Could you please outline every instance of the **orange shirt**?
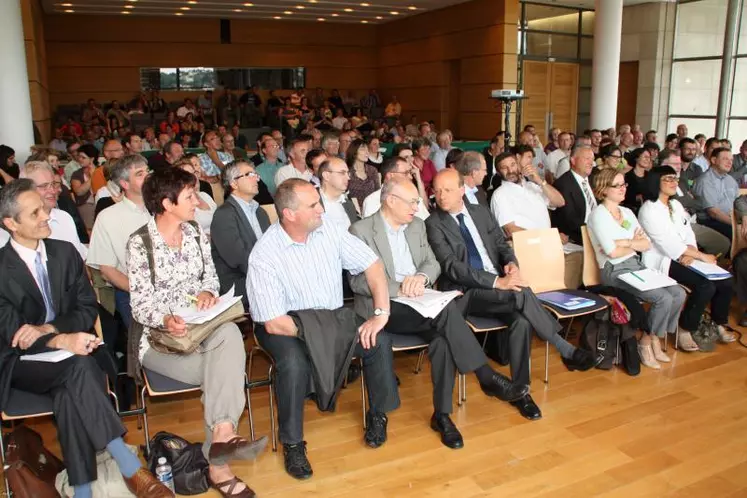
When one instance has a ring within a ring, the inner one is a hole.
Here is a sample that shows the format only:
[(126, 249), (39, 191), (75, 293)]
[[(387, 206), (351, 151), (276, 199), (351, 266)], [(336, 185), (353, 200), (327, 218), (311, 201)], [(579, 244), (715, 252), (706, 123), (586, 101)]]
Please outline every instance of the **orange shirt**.
[(104, 175), (104, 166), (98, 166), (94, 171), (91, 181), (91, 187), (93, 195), (95, 196), (98, 190), (105, 186), (107, 182)]

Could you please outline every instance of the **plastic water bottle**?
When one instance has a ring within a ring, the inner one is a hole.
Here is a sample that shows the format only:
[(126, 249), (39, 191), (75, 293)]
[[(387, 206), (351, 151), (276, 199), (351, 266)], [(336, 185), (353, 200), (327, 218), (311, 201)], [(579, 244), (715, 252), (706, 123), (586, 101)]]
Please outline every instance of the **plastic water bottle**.
[(158, 465), (155, 470), (156, 477), (161, 483), (171, 490), (171, 492), (175, 494), (175, 490), (173, 476), (171, 467), (168, 463), (166, 457), (160, 457), (158, 460)]

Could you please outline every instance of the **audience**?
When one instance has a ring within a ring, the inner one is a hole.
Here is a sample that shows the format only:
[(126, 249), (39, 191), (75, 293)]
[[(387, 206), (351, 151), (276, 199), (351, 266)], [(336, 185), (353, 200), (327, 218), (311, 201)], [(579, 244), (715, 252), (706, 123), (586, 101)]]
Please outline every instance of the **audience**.
[(194, 167), (192, 163), (187, 161), (179, 161), (176, 167), (195, 176), (194, 192), (197, 203), (194, 213), (194, 219), (199, 225), (205, 234), (209, 237), (211, 233), (211, 226), (215, 212), (217, 209), (217, 205), (211, 196), (200, 190), (199, 175), (200, 171)]
[(344, 230), (348, 230), (350, 226), (359, 220), (360, 216), (350, 197), (346, 194), (351, 177), (347, 164), (342, 159), (335, 157), (328, 157), (323, 154), (319, 156), (321, 160), (318, 170), (318, 174), (320, 181), (319, 191), (320, 197), (320, 202), (324, 208), (327, 218)]
[(418, 169), (425, 189), (426, 196), (429, 197), (432, 195), (432, 182), (437, 172), (436, 168), (433, 162), (430, 158), (431, 140), (427, 139), (417, 139), (412, 142), (413, 160), (413, 166)]
[(372, 193), (381, 187), (379, 173), (375, 167), (368, 163), (369, 155), (369, 151), (365, 141), (359, 139), (355, 139), (347, 150), (345, 161), (350, 172), (350, 179), (348, 187), (348, 195), (360, 204)]
[(646, 174), (650, 171), (653, 165), (649, 152), (642, 148), (638, 148), (630, 151), (628, 155), (628, 162), (633, 168), (624, 177), (627, 185), (626, 196), (623, 204), (637, 214), (638, 210), (643, 202), (643, 195), (645, 178)]
[(314, 173), (307, 167), (306, 160), (306, 156), (310, 148), (310, 141), (303, 137), (298, 137), (291, 140), (288, 146), (288, 155), (290, 163), (278, 169), (274, 178), (274, 182), (277, 187), (287, 179), (296, 178), (302, 179), (310, 182)]
[(557, 147), (550, 151), (546, 158), (547, 163), (545, 165), (545, 179), (551, 184), (564, 172), (559, 172), (558, 169), (561, 159), (568, 158), (570, 154), (573, 143), (570, 133), (566, 132), (563, 132), (558, 135), (557, 142)]
[(732, 167), (733, 158), (729, 149), (722, 147), (716, 147), (710, 155), (710, 168), (698, 178), (693, 188), (693, 193), (699, 204), (698, 222), (717, 231), (731, 240), (732, 239), (731, 214), (734, 202), (739, 194), (739, 186), (735, 179), (729, 175)]
[[(419, 197), (418, 208), (416, 212), (417, 217), (424, 220), (428, 217), (428, 212), (423, 195), (422, 182), (419, 181), (419, 170), (413, 166), (411, 162), (398, 155), (386, 159), (383, 164), (381, 170), (381, 176), (384, 183), (392, 180), (401, 177), (420, 185), (418, 187)], [(381, 204), (381, 189), (371, 193), (364, 199), (362, 207), (362, 214), (364, 218), (368, 217), (379, 211)], [(405, 148), (400, 151), (400, 155), (409, 153), (411, 158), (412, 150)]]
[(463, 153), (461, 158), (456, 161), (454, 167), (458, 173), (462, 176), (464, 184), (464, 199), (465, 203), (479, 205), (484, 207), (488, 207), (488, 196), (483, 187), (483, 182), (487, 174), (487, 167), (485, 157), (481, 154), (475, 151), (469, 151)]

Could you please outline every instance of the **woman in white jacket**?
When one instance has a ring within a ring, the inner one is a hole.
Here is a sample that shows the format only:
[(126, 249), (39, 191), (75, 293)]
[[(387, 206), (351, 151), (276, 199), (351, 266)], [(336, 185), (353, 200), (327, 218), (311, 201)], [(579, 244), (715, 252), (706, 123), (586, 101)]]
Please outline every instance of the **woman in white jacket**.
[(695, 236), (690, 223), (690, 217), (680, 202), (674, 199), (677, 194), (678, 179), (675, 170), (670, 166), (660, 166), (649, 171), (645, 178), (643, 194), (645, 201), (639, 212), (638, 218), (640, 223), (652, 242), (651, 250), (644, 253), (642, 260), (646, 267), (657, 270), (670, 277), (691, 290), (680, 317), (679, 348), (685, 351), (695, 351), (699, 349), (690, 333), (696, 331), (706, 307), (710, 302), (712, 319), (718, 325), (719, 335), (722, 342), (734, 342), (735, 336), (724, 328), (728, 321), (729, 308), (733, 291), (733, 279), (717, 280), (710, 280), (690, 267), (695, 260), (716, 265), (717, 257), (698, 251)]

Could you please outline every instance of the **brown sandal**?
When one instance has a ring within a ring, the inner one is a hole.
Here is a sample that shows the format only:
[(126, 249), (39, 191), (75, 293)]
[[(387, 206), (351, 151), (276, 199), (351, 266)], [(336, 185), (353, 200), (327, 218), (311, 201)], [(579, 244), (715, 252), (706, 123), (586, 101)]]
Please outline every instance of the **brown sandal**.
[(256, 440), (250, 441), (240, 436), (236, 436), (225, 442), (212, 443), (209, 450), (208, 459), (209, 463), (215, 465), (224, 465), (233, 460), (254, 460), (264, 449), (268, 441), (267, 437), (263, 436)]
[[(256, 496), (254, 491), (240, 479), (235, 476), (228, 480), (218, 483), (213, 482), (212, 479), (209, 479), (211, 487), (220, 493), (223, 498), (253, 498)], [(240, 483), (245, 485), (246, 488), (234, 494), (233, 491)], [(225, 491), (222, 489), (228, 487)]]

